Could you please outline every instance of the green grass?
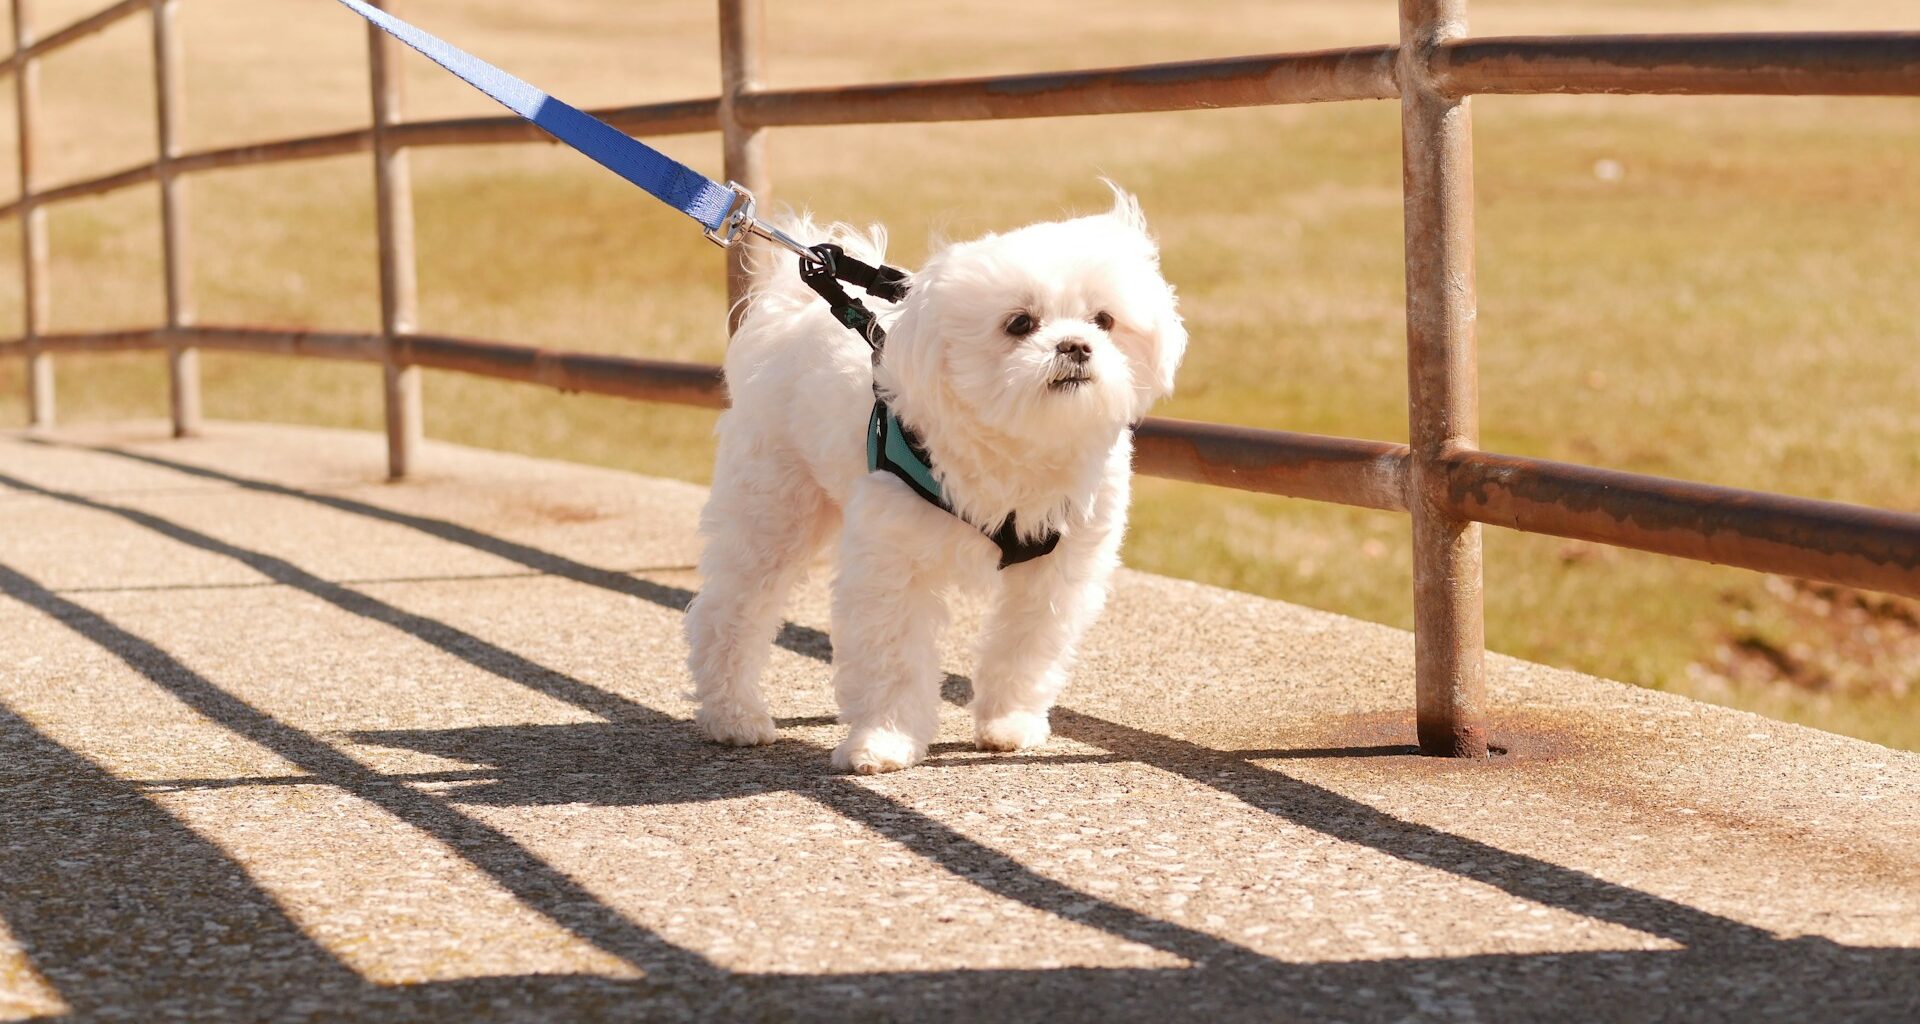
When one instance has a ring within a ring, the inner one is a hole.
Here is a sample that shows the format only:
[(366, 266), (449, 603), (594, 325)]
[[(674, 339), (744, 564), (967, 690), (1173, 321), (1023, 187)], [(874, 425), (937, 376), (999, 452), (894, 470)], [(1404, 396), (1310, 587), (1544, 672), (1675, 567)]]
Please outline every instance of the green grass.
[[(1896, 508), (1920, 509), (1920, 296), (1915, 293), (1920, 105), (1908, 100), (1541, 98), (1475, 100), (1484, 444), (1494, 450)], [(1193, 348), (1167, 415), (1389, 440), (1406, 437), (1397, 106), (1373, 103), (1127, 117), (774, 132), (771, 152), (781, 197), (842, 219), (890, 223), (902, 260), (918, 259), (934, 231), (959, 236), (1100, 204), (1102, 173), (1141, 193), (1192, 326)], [(568, 153), (545, 147), (490, 147), (415, 154), (422, 318), (429, 330), (581, 349), (714, 362), (722, 352), (720, 254), (643, 196)], [(1920, 750), (1920, 686), (1845, 695), (1723, 683), (1694, 669), (1771, 599), (1755, 574), (1491, 529), (1487, 537), (1488, 638), (1492, 648)], [(850, 13), (815, 22), (774, 10), (774, 81), (791, 84), (1039, 68), (1063, 61), (1051, 33), (1084, 40), (1069, 62), (1082, 65), (1375, 41), (1392, 32), (1391, 4), (1249, 4), (1239, 20), (1168, 18), (1160, 7), (1128, 4), (1143, 20), (1123, 32), (1053, 9), (1017, 40), (994, 29), (1008, 5), (946, 0), (945, 12), (865, 46)], [(206, 176), (194, 184), (195, 288), (203, 320), (367, 328), (375, 322), (370, 173), (364, 157)], [(1127, 555), (1130, 564), (1404, 626), (1412, 621), (1405, 521), (1396, 516), (1142, 480)], [(700, 480), (709, 470), (711, 414), (577, 396), (447, 374), (427, 375), (428, 431), (437, 438)], [(649, 39), (623, 5), (591, 0), (556, 5), (569, 31), (525, 38), (512, 4), (435, 1), (416, 13), (542, 82), (589, 102), (711, 92), (711, 23), (689, 17)], [(159, 309), (152, 194), (144, 191), (65, 208), (55, 215), (56, 324), (64, 329), (150, 321)], [(209, 415), (377, 427), (377, 371), (364, 367), (209, 354), (205, 363)], [(1810, 1), (1758, 5), (1477, 3), (1485, 31), (1883, 26), (1899, 6), (1866, 4), (1839, 16)], [(163, 414), (165, 394), (158, 358), (63, 359), (60, 402), (67, 420)], [(195, 137), (226, 142), (353, 122), (353, 111), (315, 110), (310, 94), (259, 88), (215, 98)], [(285, 73), (326, 82), (346, 44), (334, 22), (313, 16), (313, 52)], [(419, 108), (438, 115), (484, 110), (418, 68)], [(645, 89), (616, 88), (638, 47), (663, 57)], [(715, 173), (712, 137), (664, 140), (670, 152)], [(19, 367), (0, 365), (0, 419), (20, 420)], [(253, 73), (218, 55), (195, 81)], [(16, 276), (0, 268), (0, 303), (18, 306)], [(0, 256), (18, 251), (11, 226), (0, 232)], [(285, 102), (291, 126), (257, 112)], [(1616, 181), (1595, 174), (1603, 159), (1623, 169)], [(595, 17), (620, 31), (580, 33)]]

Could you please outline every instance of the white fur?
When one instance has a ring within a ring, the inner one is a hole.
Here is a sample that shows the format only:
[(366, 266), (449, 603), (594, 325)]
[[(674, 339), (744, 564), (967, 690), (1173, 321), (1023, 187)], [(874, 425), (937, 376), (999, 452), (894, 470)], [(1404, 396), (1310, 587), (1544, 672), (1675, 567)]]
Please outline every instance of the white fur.
[[(897, 309), (869, 299), (890, 327), (877, 375), (894, 413), (926, 442), (947, 497), (968, 522), (995, 529), (1011, 514), (1023, 536), (1058, 528), (1063, 538), (1052, 554), (996, 572), (999, 551), (978, 528), (927, 503), (892, 475), (866, 472), (865, 441), (875, 374), (867, 347), (799, 282), (791, 255), (765, 269), (725, 360), (733, 406), (720, 417), (715, 481), (701, 520), (703, 586), (685, 621), (700, 728), (715, 741), (743, 745), (771, 742), (776, 730), (758, 686), (788, 590), (836, 531), (840, 539), (832, 605), (835, 689), (849, 734), (832, 755), (836, 766), (866, 774), (906, 768), (923, 758), (936, 730), (942, 676), (936, 646), (951, 585), (995, 589), (974, 672), (975, 743), (987, 750), (1016, 750), (1046, 742), (1049, 711), (1068, 677), (1077, 644), (1105, 602), (1125, 526), (1130, 486), (1130, 425), (1170, 390), (1187, 341), (1172, 290), (1159, 274), (1157, 250), (1134, 199), (1117, 188), (1110, 213), (1038, 225), (948, 246), (930, 259)], [(833, 225), (825, 233), (862, 261), (882, 262), (885, 234)], [(1050, 388), (1071, 366), (1055, 346), (1075, 339), (1091, 343), (1090, 383)], [(1026, 338), (1007, 333), (1008, 318), (1023, 310), (1041, 322)], [(804, 219), (787, 230), (803, 240), (822, 233)], [(1092, 323), (1101, 311), (1115, 318), (1110, 332)]]

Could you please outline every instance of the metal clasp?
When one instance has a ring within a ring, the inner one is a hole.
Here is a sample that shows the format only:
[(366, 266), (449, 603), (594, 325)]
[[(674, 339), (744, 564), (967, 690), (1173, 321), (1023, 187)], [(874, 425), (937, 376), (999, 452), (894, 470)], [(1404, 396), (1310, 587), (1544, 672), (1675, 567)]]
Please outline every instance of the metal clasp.
[(735, 182), (729, 181), (726, 186), (734, 195), (726, 213), (716, 226), (703, 232), (706, 238), (723, 248), (730, 248), (748, 233), (755, 224), (756, 201), (752, 193)]
[(748, 234), (756, 235), (778, 244), (794, 253), (806, 262), (817, 262), (817, 257), (804, 245), (777, 229), (756, 220), (756, 199), (750, 191), (736, 182), (728, 181), (727, 186), (734, 197), (725, 215), (715, 227), (704, 232), (705, 238), (724, 248), (731, 248)]

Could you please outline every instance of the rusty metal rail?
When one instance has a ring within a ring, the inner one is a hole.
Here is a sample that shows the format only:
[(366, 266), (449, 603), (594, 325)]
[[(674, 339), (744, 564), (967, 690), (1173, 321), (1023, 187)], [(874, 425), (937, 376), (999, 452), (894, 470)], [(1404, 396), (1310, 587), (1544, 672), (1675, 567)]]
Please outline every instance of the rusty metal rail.
[(1134, 463), (1139, 472), (1170, 479), (1387, 511), (1406, 512), (1408, 446), (1393, 443), (1150, 417), (1136, 429)]
[[(33, 59), (54, 51), (100, 31), (149, 7), (152, 0), (120, 0), (41, 38), (23, 37), (18, 31), (20, 24), (16, 23), (16, 48), (14, 53), (0, 62), (0, 74), (12, 73)], [(30, 19), (23, 19), (24, 23), (31, 24)]]
[(1446, 507), (1476, 521), (1524, 531), (1606, 543), (1651, 552), (1910, 595), (1920, 595), (1920, 515), (1729, 488), (1487, 452), (1457, 452), (1442, 460)]
[(562, 390), (719, 409), (727, 405), (721, 368), (713, 366), (545, 349), (458, 338), (414, 335), (402, 340), (400, 357), (416, 365), (542, 385)]
[(1122, 68), (781, 91), (763, 91), (741, 98), (741, 117), (746, 123), (762, 127), (973, 120), (1146, 112), (1390, 98), (1398, 95), (1394, 79), (1395, 46), (1373, 46), (1326, 51), (1171, 63)]
[[(1418, 720), (1427, 752), (1477, 757), (1489, 749), (1481, 678), (1481, 523), (1920, 596), (1920, 516), (1478, 451), (1470, 95), (1576, 93), (1920, 96), (1920, 32), (1468, 38), (1464, 0), (1400, 0), (1401, 38), (1387, 45), (1090, 70), (785, 90), (762, 86), (762, 0), (718, 0), (722, 59), (720, 96), (594, 110), (624, 131), (647, 136), (719, 131), (728, 176), (767, 194), (766, 131), (781, 127), (1067, 116), (1398, 98), (1403, 109), (1410, 445), (1151, 418), (1135, 434), (1136, 468), (1166, 478), (1411, 514), (1414, 535)], [(167, 351), (176, 434), (189, 435), (198, 425), (198, 348), (370, 362), (385, 368), (390, 472), (400, 477), (414, 464), (421, 427), (417, 372), (429, 368), (642, 400), (720, 409), (726, 395), (719, 367), (555, 350), (418, 332), (406, 150), (424, 146), (551, 141), (535, 127), (511, 116), (406, 121), (384, 36), (370, 35), (371, 126), (348, 131), (184, 153), (176, 146), (183, 101), (173, 0), (123, 0), (38, 39), (26, 0), (12, 0), (16, 47), (0, 68), (16, 75), (21, 193), (0, 214), (22, 218), (24, 329), (0, 354), (26, 359), (30, 424), (53, 423), (53, 352)], [(372, 152), (381, 243), (381, 331), (347, 332), (193, 324), (183, 178), (196, 172)], [(38, 59), (145, 9), (152, 12), (160, 149), (154, 161), (94, 178), (41, 188), (33, 174)], [(168, 317), (163, 327), (93, 332), (48, 332), (47, 204), (153, 183), (161, 186)], [(736, 299), (749, 281), (743, 252), (729, 261), (729, 295)]]
[(1437, 88), (1447, 95), (1575, 93), (1729, 95), (1920, 96), (1920, 33), (1798, 33), (1619, 35), (1575, 37), (1496, 37), (1452, 40), (1435, 48), (1430, 71)]
[[(47, 353), (165, 351), (172, 345), (272, 355), (306, 356), (353, 361), (380, 361), (380, 334), (233, 326), (184, 326), (177, 328), (139, 328), (111, 331), (50, 333), (39, 336), (40, 348)], [(0, 355), (25, 351), (22, 342), (0, 344)]]
[[(1301, 52), (1092, 70), (787, 90), (745, 89), (738, 94), (735, 113), (740, 129), (1027, 118), (1230, 108), (1399, 97), (1397, 45)], [(1430, 59), (1432, 80), (1443, 95), (1581, 93), (1630, 94), (1920, 96), (1920, 33), (1865, 32), (1861, 33), (1656, 35), (1467, 38), (1434, 47)], [(369, 128), (184, 153), (173, 160), (178, 173), (350, 155), (370, 149), (374, 132)], [(551, 137), (521, 118), (509, 115), (413, 121), (393, 125), (390, 136), (401, 147), (552, 142)], [(658, 136), (719, 131), (721, 97), (594, 108), (589, 112), (633, 135)], [(33, 198), (43, 204), (147, 184), (156, 178), (157, 162), (40, 190)], [(81, 38), (78, 25), (58, 33), (61, 42)], [(19, 201), (0, 206), (0, 217), (19, 212)], [(36, 55), (55, 48), (52, 37), (31, 50)], [(11, 57), (0, 64), (0, 74), (15, 65)], [(153, 0), (115, 6), (132, 10)]]

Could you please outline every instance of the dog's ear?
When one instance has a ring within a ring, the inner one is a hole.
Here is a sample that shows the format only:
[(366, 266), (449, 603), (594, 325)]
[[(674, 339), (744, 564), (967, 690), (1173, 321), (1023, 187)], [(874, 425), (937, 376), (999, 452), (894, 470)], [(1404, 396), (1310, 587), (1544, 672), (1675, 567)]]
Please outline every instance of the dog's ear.
[(1151, 330), (1153, 349), (1151, 361), (1154, 380), (1150, 392), (1149, 401), (1156, 401), (1169, 396), (1173, 392), (1176, 372), (1183, 359), (1188, 341), (1188, 334), (1178, 310), (1174, 290), (1171, 285), (1165, 285), (1164, 304), (1159, 303), (1157, 322)]
[[(1144, 312), (1151, 323), (1144, 329), (1152, 348), (1146, 359), (1150, 373), (1146, 388), (1146, 401), (1150, 404), (1173, 393), (1175, 375), (1187, 348), (1188, 336), (1178, 309), (1174, 290), (1154, 273), (1152, 277), (1154, 294), (1146, 298)], [(1138, 236), (1147, 267), (1157, 267), (1159, 262), (1157, 245), (1147, 224), (1138, 199), (1110, 179), (1101, 178), (1114, 196), (1114, 204), (1108, 215), (1126, 231)]]
[(1126, 191), (1113, 181), (1103, 177), (1101, 181), (1110, 189), (1114, 198), (1114, 205), (1109, 215), (1129, 229), (1149, 238), (1151, 234), (1137, 198)]

